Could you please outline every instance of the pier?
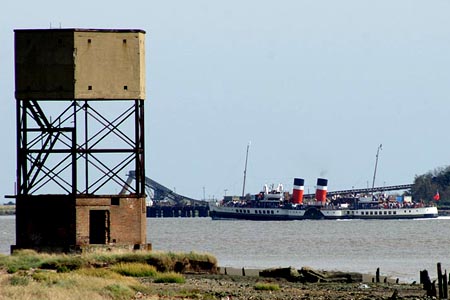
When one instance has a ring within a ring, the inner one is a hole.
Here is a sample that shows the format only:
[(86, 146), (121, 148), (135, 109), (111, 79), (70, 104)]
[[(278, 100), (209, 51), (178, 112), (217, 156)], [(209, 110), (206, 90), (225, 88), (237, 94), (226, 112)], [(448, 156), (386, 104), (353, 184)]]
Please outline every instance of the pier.
[(0, 215), (14, 215), (15, 213), (15, 205), (4, 205), (0, 206)]
[(167, 206), (156, 205), (152, 206), (147, 206), (147, 217), (158, 218), (169, 218), (176, 217), (174, 218), (180, 217), (184, 218), (201, 217), (209, 217), (209, 207), (206, 205), (201, 205), (195, 206), (189, 205), (181, 206), (177, 205), (173, 206)]

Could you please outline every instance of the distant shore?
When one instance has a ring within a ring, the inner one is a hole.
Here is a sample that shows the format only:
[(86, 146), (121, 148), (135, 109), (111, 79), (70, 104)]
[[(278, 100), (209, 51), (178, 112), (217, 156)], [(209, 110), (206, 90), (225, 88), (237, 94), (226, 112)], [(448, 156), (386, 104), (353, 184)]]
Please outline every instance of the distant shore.
[(0, 215), (15, 215), (15, 211), (16, 209), (15, 205), (0, 205)]
[[(8, 205), (4, 204), (6, 205), (0, 205), (0, 216), (3, 215), (15, 215), (15, 211), (16, 209), (15, 205)], [(439, 216), (450, 216), (450, 208), (438, 208), (439, 212)]]

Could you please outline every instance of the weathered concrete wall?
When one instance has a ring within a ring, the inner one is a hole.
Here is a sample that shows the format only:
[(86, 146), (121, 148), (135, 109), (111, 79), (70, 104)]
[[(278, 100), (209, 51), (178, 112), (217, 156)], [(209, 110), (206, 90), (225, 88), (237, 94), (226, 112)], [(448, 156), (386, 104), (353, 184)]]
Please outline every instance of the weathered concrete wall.
[(145, 53), (144, 38), (144, 34), (140, 32), (75, 32), (74, 41), (75, 39), (75, 99), (145, 99), (145, 72), (144, 57)]
[(16, 99), (55, 100), (88, 99), (145, 99), (145, 32), (141, 30), (104, 30), (82, 29), (51, 29), (45, 30), (36, 29), (32, 30), (15, 30)]
[(73, 32), (68, 31), (46, 30), (15, 30), (15, 93), (16, 99), (74, 99), (75, 68), (73, 54), (74, 45)]

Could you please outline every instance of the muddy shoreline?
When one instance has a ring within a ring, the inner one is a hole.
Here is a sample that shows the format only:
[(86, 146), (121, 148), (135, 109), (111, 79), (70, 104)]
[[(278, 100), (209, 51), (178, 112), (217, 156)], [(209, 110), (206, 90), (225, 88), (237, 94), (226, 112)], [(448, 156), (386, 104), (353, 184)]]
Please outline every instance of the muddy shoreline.
[[(425, 292), (419, 284), (373, 283), (356, 282), (354, 283), (308, 283), (290, 282), (281, 278), (264, 278), (257, 276), (227, 275), (221, 274), (211, 275), (185, 274), (186, 282), (182, 284), (157, 284), (150, 281), (143, 283), (149, 286), (153, 292), (152, 295), (136, 295), (144, 299), (239, 299), (298, 299), (309, 300), (316, 299), (329, 300), (333, 299), (346, 300), (373, 299), (377, 300), (386, 299), (426, 299)], [(279, 290), (257, 290), (256, 285), (261, 283), (266, 283), (279, 286)]]
[[(329, 300), (333, 299), (346, 300), (371, 299), (379, 300), (384, 299), (428, 299), (421, 285), (414, 283), (399, 283), (391, 278), (380, 276), (380, 282), (376, 284), (374, 275), (368, 274), (318, 271), (307, 268), (314, 274), (327, 277), (316, 282), (300, 282), (289, 276), (282, 277), (287, 273), (278, 273), (282, 276), (265, 277), (264, 272), (273, 270), (278, 271), (295, 270), (290, 268), (270, 269), (261, 270), (257, 269), (242, 269), (226, 267), (219, 267), (217, 274), (203, 274), (185, 273), (186, 282), (182, 284), (157, 284), (148, 279), (141, 279), (141, 282), (148, 286), (153, 291), (151, 295), (137, 295), (143, 299), (219, 299), (223, 300), (236, 299), (258, 299), (262, 300), (275, 299), (298, 299), (309, 300), (316, 299)], [(351, 275), (350, 280), (333, 280), (336, 274)], [(267, 285), (275, 288), (263, 290), (257, 287), (261, 285)]]

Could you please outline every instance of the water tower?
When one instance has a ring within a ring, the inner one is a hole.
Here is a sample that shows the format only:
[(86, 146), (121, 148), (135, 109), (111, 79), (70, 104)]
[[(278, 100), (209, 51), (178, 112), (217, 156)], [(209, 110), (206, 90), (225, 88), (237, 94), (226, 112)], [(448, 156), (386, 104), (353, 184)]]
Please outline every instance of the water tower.
[[(17, 121), (17, 175), (16, 206), (16, 243), (11, 249), (35, 249), (41, 251), (85, 251), (98, 248), (146, 249), (146, 224), (144, 154), (145, 47), (145, 30), (75, 29), (15, 29), (15, 90)], [(135, 169), (137, 176), (133, 186), (126, 182), (126, 172)]]

